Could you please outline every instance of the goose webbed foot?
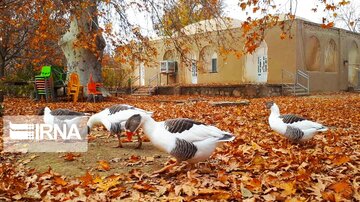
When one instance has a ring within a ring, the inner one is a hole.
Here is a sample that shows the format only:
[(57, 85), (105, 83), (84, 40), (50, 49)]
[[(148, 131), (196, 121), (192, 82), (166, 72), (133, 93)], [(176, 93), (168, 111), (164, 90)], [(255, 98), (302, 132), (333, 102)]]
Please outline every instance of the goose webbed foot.
[(120, 134), (116, 134), (116, 135), (118, 139), (118, 146), (113, 147), (115, 148), (123, 148), (122, 143), (120, 137), (122, 136)]

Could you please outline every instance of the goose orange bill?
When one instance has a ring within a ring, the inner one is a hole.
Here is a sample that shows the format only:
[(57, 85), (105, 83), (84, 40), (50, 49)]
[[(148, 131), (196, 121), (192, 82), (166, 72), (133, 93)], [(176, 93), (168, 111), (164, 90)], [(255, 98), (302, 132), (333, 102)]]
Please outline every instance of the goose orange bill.
[(132, 137), (134, 133), (129, 131), (126, 131), (126, 135), (129, 141), (132, 141)]

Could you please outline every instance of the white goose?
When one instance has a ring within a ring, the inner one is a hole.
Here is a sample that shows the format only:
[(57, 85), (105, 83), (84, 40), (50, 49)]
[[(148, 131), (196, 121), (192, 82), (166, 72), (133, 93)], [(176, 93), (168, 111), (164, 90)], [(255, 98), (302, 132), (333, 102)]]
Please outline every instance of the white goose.
[(48, 107), (44, 107), (39, 110), (38, 115), (43, 115), (43, 117), (44, 123), (53, 125), (52, 124), (56, 123), (56, 119), (60, 119), (65, 122), (69, 124), (76, 121), (79, 118), (86, 116), (86, 114), (82, 112), (79, 112), (66, 109), (60, 109), (50, 110), (50, 108)]
[(38, 115), (43, 115), (43, 120), (45, 124), (53, 125), (55, 124), (61, 126), (62, 124), (66, 124), (68, 129), (69, 128), (74, 124), (79, 126), (81, 120), (85, 120), (82, 118), (86, 117), (86, 114), (82, 112), (79, 112), (66, 109), (58, 109), (50, 110), (49, 106), (44, 108), (41, 108), (38, 113)]
[[(125, 121), (131, 116), (135, 114), (147, 114), (151, 115), (154, 113), (128, 105), (124, 104), (118, 104), (107, 108), (95, 114), (90, 117), (87, 123), (88, 130), (88, 134), (90, 134), (91, 128), (96, 125), (100, 124), (104, 125), (107, 130), (112, 134), (116, 134), (116, 135), (118, 139), (118, 148), (122, 148), (121, 139), (120, 140), (121, 134), (124, 130)], [(140, 136), (138, 133), (138, 139), (139, 145), (135, 148), (140, 148), (142, 144), (142, 141)], [(129, 136), (128, 139), (130, 140)]]
[(228, 132), (223, 131), (213, 126), (205, 125), (190, 119), (181, 118), (175, 119), (171, 119), (161, 122), (157, 122), (151, 117), (145, 114), (137, 114), (130, 117), (127, 121), (125, 125), (126, 132), (130, 134), (130, 135), (140, 128), (143, 128), (144, 133), (156, 147), (163, 151), (168, 153), (177, 159), (176, 163), (163, 168), (163, 169), (154, 173), (160, 173), (178, 164), (183, 161), (186, 161), (192, 164), (208, 159), (220, 143), (234, 140), (234, 136)]
[(307, 120), (301, 117), (292, 114), (280, 115), (280, 111), (278, 106), (274, 102), (270, 101), (271, 102), (266, 102), (266, 107), (272, 111), (269, 117), (269, 123), (272, 130), (283, 135), (290, 140), (295, 143), (299, 142), (303, 142), (309, 140), (318, 132), (328, 131), (328, 128), (319, 123)]

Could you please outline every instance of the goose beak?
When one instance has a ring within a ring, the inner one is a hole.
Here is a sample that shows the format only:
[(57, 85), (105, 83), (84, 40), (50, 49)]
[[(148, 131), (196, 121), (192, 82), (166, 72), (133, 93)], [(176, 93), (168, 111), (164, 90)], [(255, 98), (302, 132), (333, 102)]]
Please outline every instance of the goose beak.
[(128, 139), (128, 141), (132, 141), (132, 137), (134, 133), (129, 131), (126, 131), (126, 135)]

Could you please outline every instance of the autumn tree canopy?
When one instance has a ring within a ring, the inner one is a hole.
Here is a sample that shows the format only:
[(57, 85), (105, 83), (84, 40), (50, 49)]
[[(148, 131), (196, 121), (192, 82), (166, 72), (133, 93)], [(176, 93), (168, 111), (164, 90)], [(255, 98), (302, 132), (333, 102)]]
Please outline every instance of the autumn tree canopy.
[[(157, 53), (151, 46), (151, 37), (156, 33), (166, 39), (166, 44), (174, 46), (181, 56), (185, 58), (190, 44), (196, 44), (197, 37), (188, 37), (186, 27), (191, 24), (202, 20), (213, 19), (220, 25), (226, 25), (227, 20), (223, 12), (224, 5), (222, 0), (213, 0), (209, 1), (167, 0), (160, 1), (152, 0), (125, 1), (121, 0), (86, 0), (82, 1), (68, 0), (42, 1), (32, 0), (26, 1), (6, 0), (0, 2), (0, 27), (2, 31), (0, 35), (0, 76), (3, 76), (5, 68), (13, 68), (30, 64), (36, 67), (51, 64), (60, 64), (64, 56), (67, 62), (63, 64), (70, 72), (74, 71), (80, 74), (81, 84), (86, 84), (91, 73), (95, 81), (101, 81), (101, 62), (106, 44), (116, 51), (120, 61), (125, 62), (139, 60), (146, 60), (146, 56)], [(267, 29), (278, 25), (282, 30), (281, 38), (291, 38), (291, 22), (295, 17), (297, 4), (305, 3), (293, 0), (287, 1), (279, 1), (239, 0), (238, 6), (249, 16), (242, 24), (243, 32), (241, 36), (245, 40), (243, 50), (237, 52), (230, 46), (226, 44), (221, 36), (209, 39), (219, 46), (224, 54), (235, 54), (239, 57), (244, 54), (253, 52), (263, 39)], [(328, 28), (334, 25), (333, 21), (340, 7), (347, 5), (349, 1), (343, 0), (336, 3), (332, 1), (320, 0), (318, 4), (323, 7), (326, 14), (323, 21), (323, 27)], [(148, 20), (153, 30), (145, 31), (138, 21)], [(284, 9), (283, 5), (291, 3), (291, 6)], [(313, 12), (319, 12), (319, 7), (314, 7)]]
[(50, 1), (38, 1), (35, 5), (30, 1), (23, 1), (5, 0), (0, 2), (0, 57), (0, 77), (4, 77), (5, 69), (9, 72), (15, 71), (18, 68), (29, 66), (36, 66), (39, 64), (61, 64), (63, 59), (63, 54), (57, 45), (57, 41), (62, 34), (66, 31), (66, 20), (61, 10), (54, 12), (53, 9), (58, 6), (54, 4)]

